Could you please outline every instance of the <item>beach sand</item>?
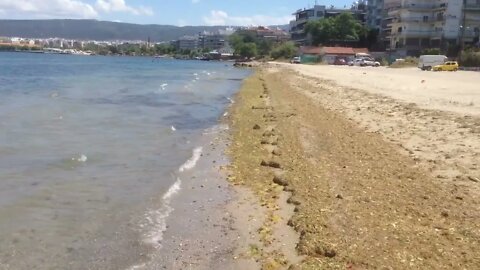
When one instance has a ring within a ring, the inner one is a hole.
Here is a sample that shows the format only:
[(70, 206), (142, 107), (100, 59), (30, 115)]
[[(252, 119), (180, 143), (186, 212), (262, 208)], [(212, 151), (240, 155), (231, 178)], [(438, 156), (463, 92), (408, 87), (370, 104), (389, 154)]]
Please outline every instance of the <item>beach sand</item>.
[[(253, 262), (251, 269), (480, 269), (480, 215), (479, 179), (480, 143), (479, 92), (474, 89), (479, 73), (431, 73), (410, 69), (405, 70), (273, 64), (258, 69), (257, 73), (246, 81), (230, 111), (231, 143), (227, 152), (231, 159), (228, 178), (232, 184), (250, 192), (252, 196), (244, 198), (245, 204), (255, 205), (232, 213), (236, 224), (246, 223), (242, 227), (258, 228), (249, 232), (251, 242), (236, 249), (235, 258)], [(287, 222), (296, 232), (288, 230)]]

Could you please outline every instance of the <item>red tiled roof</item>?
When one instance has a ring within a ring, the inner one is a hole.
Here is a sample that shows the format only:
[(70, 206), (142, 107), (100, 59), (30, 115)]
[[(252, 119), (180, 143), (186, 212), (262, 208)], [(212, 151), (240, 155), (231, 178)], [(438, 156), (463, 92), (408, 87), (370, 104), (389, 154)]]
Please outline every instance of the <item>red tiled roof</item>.
[(367, 48), (363, 48), (341, 47), (317, 47), (305, 46), (300, 48), (300, 51), (305, 54), (322, 55), (328, 54), (337, 55), (354, 55), (357, 53), (368, 53), (368, 49)]
[(354, 55), (355, 53), (352, 47), (323, 47), (322, 50), (323, 54), (327, 54), (342, 55)]
[(357, 53), (369, 53), (369, 52), (368, 48), (353, 48), (354, 52)]

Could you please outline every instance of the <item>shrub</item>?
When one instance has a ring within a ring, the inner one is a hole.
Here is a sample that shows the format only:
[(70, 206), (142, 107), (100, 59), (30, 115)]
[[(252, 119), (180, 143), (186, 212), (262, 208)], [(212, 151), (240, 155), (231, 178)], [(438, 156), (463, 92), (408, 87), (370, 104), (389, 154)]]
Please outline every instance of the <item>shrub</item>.
[(459, 62), (460, 66), (469, 67), (480, 67), (480, 51), (476, 51), (473, 49), (468, 49), (461, 52), (459, 58)]
[(418, 58), (414, 57), (408, 57), (403, 60), (399, 61), (396, 61), (389, 66), (392, 68), (399, 68), (414, 67), (418, 66)]
[(274, 59), (278, 59), (282, 58), (285, 59), (289, 59), (295, 56), (297, 52), (297, 49), (293, 42), (286, 42), (273, 49), (273, 51), (271, 53), (271, 57)]
[(249, 59), (256, 56), (258, 52), (257, 51), (257, 47), (255, 43), (251, 42), (247, 43), (245, 43), (241, 44), (238, 48), (238, 54), (241, 56)]

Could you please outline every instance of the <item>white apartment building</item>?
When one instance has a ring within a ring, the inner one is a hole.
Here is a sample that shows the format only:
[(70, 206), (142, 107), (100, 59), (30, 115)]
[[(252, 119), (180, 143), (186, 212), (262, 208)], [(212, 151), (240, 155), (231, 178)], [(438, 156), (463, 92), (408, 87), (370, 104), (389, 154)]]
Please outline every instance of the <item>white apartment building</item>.
[(407, 55), (414, 54), (418, 54), (423, 48), (446, 48), (463, 44), (474, 42), (480, 33), (480, 0), (400, 0), (398, 1), (391, 1), (387, 7), (388, 15), (385, 19), (388, 21), (387, 34), (388, 48)]
[(291, 14), (296, 18), (289, 23), (290, 29), (291, 39), (295, 42), (300, 45), (305, 45), (308, 41), (308, 37), (305, 31), (306, 24), (310, 21), (321, 20), (319, 19), (325, 18), (334, 17), (346, 12), (352, 14), (360, 23), (365, 24), (366, 22), (366, 11), (363, 7), (366, 6), (364, 0), (357, 1), (357, 7), (361, 7), (361, 8), (340, 9), (332, 7), (327, 7), (323, 5), (315, 5), (310, 8), (306, 8), (297, 10), (294, 14)]

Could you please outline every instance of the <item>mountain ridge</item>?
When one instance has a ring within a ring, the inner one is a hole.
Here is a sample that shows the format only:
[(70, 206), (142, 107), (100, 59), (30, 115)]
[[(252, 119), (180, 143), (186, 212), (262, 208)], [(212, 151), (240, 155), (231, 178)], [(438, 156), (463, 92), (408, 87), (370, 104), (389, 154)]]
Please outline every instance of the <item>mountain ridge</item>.
[(229, 26), (183, 26), (148, 24), (140, 24), (93, 20), (62, 19), (52, 19), (48, 20), (0, 20), (0, 36), (28, 38), (58, 38), (82, 40), (100, 40), (104, 41), (121, 40), (145, 40), (149, 39), (153, 42), (158, 42), (174, 40), (186, 35), (194, 35), (204, 31), (213, 32), (220, 29), (224, 29)]

